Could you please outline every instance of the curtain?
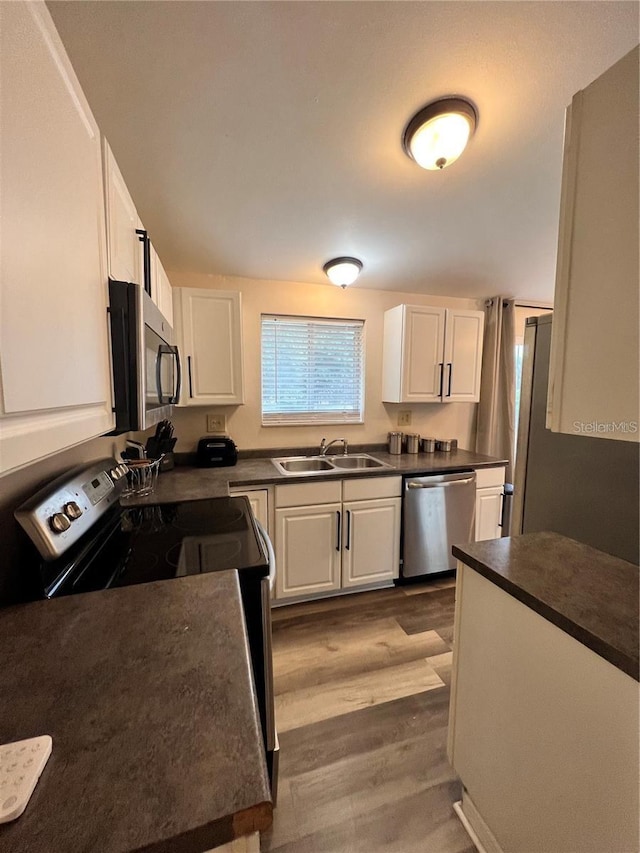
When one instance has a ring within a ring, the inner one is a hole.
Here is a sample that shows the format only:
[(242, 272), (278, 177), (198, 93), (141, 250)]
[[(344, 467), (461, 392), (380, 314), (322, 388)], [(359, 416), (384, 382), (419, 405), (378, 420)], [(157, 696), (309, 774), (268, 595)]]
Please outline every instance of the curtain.
[(506, 472), (506, 482), (513, 482), (513, 465), (515, 441), (515, 300), (508, 300), (498, 296), (487, 302), (480, 399), (478, 409), (476, 440), (476, 452), (509, 460)]

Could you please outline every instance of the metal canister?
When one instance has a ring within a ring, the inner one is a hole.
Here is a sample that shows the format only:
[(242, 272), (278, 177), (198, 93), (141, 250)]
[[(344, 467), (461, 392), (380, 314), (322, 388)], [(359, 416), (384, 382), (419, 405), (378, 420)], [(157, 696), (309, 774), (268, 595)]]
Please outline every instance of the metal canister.
[(431, 453), (435, 452), (436, 446), (436, 438), (427, 438), (423, 438), (421, 443), (422, 445), (422, 452)]
[(412, 454), (417, 454), (419, 451), (420, 438), (419, 434), (406, 434), (406, 447), (407, 453)]
[(389, 453), (395, 455), (400, 455), (402, 452), (402, 446), (403, 432), (390, 432), (388, 435), (388, 443)]
[(440, 451), (449, 452), (457, 448), (457, 440), (453, 439), (443, 439), (441, 440), (436, 440), (436, 450)]

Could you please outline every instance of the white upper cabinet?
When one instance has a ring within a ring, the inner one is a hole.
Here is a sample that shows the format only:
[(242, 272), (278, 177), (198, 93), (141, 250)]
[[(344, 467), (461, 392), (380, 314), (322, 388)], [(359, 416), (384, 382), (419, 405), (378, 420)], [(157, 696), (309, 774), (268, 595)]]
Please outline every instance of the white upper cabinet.
[[(140, 231), (144, 231), (144, 227), (107, 141), (103, 137), (103, 148), (106, 206), (107, 230), (108, 266), (109, 275), (112, 279), (145, 285), (144, 266), (145, 245)], [(173, 326), (173, 307), (172, 288), (167, 275), (154, 247), (149, 244), (149, 258), (150, 296), (161, 312), (164, 318)]]
[(0, 124), (2, 206), (1, 210), (2, 253), (0, 263), (1, 311), (0, 322), (0, 472), (8, 471), (113, 429), (107, 310), (106, 235), (100, 133), (44, 3), (0, 3), (0, 76), (2, 80), (2, 120)]
[(444, 358), (443, 400), (447, 402), (458, 401), (479, 402), (484, 328), (484, 312), (465, 310), (448, 310), (446, 324)]
[(174, 304), (174, 326), (183, 362), (183, 378), (180, 405), (235, 405), (244, 403), (242, 344), (241, 293), (193, 288), (175, 288), (173, 292)]
[(637, 47), (576, 96), (567, 111), (549, 387), (547, 425), (554, 432), (589, 435), (598, 438), (639, 441), (639, 346), (638, 323), (639, 295), (638, 136), (639, 114), (639, 51)]
[(151, 264), (151, 297), (161, 312), (163, 316), (173, 328), (174, 323), (172, 287), (163, 266), (155, 250), (152, 245), (150, 248)]
[(447, 402), (460, 401), (475, 402), (479, 401), (484, 321), (484, 313), (479, 311), (457, 310), (425, 306), (399, 305), (385, 312), (384, 327), (383, 378), (383, 402)]
[(134, 282), (143, 285), (143, 245), (137, 232), (142, 227), (135, 206), (107, 141), (103, 137), (103, 148), (107, 227), (108, 271), (111, 278), (118, 281)]

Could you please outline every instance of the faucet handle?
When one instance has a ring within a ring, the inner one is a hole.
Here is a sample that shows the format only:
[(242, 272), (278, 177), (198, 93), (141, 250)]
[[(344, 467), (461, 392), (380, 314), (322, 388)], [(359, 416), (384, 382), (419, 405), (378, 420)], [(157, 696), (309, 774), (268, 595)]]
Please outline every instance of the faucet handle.
[(323, 455), (326, 449), (326, 438), (322, 437), (320, 445), (319, 451), (320, 449), (320, 455)]
[(348, 443), (347, 439), (343, 439), (344, 448), (343, 455), (346, 456), (348, 455)]

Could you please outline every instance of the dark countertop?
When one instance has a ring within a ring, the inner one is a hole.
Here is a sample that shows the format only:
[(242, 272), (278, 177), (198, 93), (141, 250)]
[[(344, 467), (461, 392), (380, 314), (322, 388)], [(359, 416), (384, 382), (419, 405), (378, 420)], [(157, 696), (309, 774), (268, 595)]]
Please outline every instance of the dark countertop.
[[(351, 471), (342, 470), (323, 474), (286, 476), (279, 473), (271, 461), (271, 457), (240, 459), (235, 466), (215, 468), (200, 468), (189, 466), (180, 466), (159, 476), (154, 493), (149, 497), (135, 500), (136, 504), (149, 504), (201, 499), (228, 495), (229, 489), (250, 486), (308, 482), (340, 478), (441, 473), (454, 470), (502, 466), (507, 465), (506, 461), (469, 451), (460, 449), (450, 452), (444, 452), (392, 455), (385, 451), (365, 451), (390, 467), (375, 469)], [(276, 457), (296, 454), (273, 452)]]
[(53, 751), (23, 815), (14, 822), (0, 826), (0, 850), (15, 853), (122, 853), (129, 850), (150, 853), (201, 853), (244, 834), (269, 828), (273, 817), (259, 721), (252, 684), (237, 571), (226, 571), (19, 605), (0, 611), (0, 744), (49, 733), (53, 739)]
[(637, 566), (555, 533), (543, 532), (452, 547), (454, 556), (624, 672), (639, 681), (639, 570)]

